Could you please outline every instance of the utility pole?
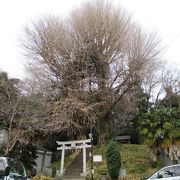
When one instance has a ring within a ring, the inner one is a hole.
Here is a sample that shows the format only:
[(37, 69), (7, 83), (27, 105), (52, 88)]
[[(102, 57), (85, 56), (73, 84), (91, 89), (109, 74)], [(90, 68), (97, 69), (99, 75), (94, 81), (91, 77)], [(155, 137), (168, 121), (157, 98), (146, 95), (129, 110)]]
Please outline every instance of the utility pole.
[(93, 168), (93, 144), (92, 140), (93, 142), (92, 128), (92, 123), (90, 119), (90, 134), (89, 134), (91, 141), (91, 180), (93, 180), (94, 169)]

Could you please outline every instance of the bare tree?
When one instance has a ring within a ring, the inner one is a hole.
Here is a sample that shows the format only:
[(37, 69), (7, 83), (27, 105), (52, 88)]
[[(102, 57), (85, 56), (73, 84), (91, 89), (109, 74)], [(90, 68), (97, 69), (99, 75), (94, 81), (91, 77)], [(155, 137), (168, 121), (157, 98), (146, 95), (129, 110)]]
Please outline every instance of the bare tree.
[[(116, 105), (133, 86), (139, 81), (143, 83), (145, 79), (157, 70), (157, 60), (159, 60), (161, 51), (160, 42), (155, 34), (148, 35), (142, 32), (139, 26), (131, 22), (131, 18), (123, 9), (113, 7), (111, 4), (104, 1), (96, 1), (83, 4), (80, 8), (73, 10), (68, 18), (63, 20), (57, 17), (51, 16), (40, 19), (26, 28), (24, 38), (22, 43), (26, 52), (26, 56), (30, 59), (31, 69), (33, 73), (37, 70), (35, 74), (38, 79), (42, 79), (49, 82), (49, 87), (51, 87), (57, 96), (54, 108), (61, 112), (56, 118), (53, 118), (57, 111), (53, 111), (51, 124), (60, 121), (62, 123), (70, 126), (74, 121), (78, 127), (77, 118), (75, 115), (79, 110), (82, 114), (82, 119), (86, 119), (86, 115), (94, 113), (93, 119), (97, 121), (101, 124), (110, 123), (112, 110)], [(67, 113), (66, 118), (62, 117), (62, 113)], [(69, 108), (76, 102), (75, 108)], [(84, 105), (79, 107), (79, 103)], [(71, 102), (69, 106), (67, 104)]]
[(6, 136), (7, 141), (3, 145), (1, 149), (1, 153), (2, 152), (6, 155), (8, 155), (13, 149), (18, 142), (23, 143), (27, 142), (30, 140), (31, 136), (30, 137), (31, 132), (29, 118), (30, 120), (30, 116), (29, 112), (30, 112), (29, 106), (28, 99), (21, 94), (20, 89), (19, 87), (21, 83), (20, 80), (16, 79), (9, 79), (7, 73), (1, 71), (0, 76), (0, 124), (0, 128), (5, 130), (7, 132), (6, 134), (7, 138)]

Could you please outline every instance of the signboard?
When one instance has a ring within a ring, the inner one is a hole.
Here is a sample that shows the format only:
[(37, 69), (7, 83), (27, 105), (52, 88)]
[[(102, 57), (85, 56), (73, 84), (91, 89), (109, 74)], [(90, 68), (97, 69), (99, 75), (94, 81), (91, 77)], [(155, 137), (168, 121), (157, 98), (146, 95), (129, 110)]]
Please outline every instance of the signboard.
[(94, 155), (93, 158), (93, 162), (102, 162), (102, 155)]
[(73, 141), (71, 144), (71, 148), (74, 149), (75, 149), (76, 145)]
[(120, 169), (119, 176), (122, 177), (126, 177), (126, 170), (124, 169)]

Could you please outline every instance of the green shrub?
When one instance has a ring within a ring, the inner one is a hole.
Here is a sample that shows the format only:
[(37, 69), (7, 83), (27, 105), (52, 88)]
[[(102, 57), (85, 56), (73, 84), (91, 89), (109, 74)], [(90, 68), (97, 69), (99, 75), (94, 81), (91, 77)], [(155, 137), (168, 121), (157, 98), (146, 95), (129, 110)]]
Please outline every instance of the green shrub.
[(107, 166), (108, 172), (112, 180), (117, 180), (119, 175), (119, 171), (121, 166), (121, 158), (119, 148), (116, 142), (114, 141), (110, 141), (110, 142), (107, 149), (106, 156), (107, 162)]
[(18, 142), (9, 154), (8, 156), (13, 158), (17, 159), (22, 162), (25, 167), (25, 169), (31, 171), (34, 166), (36, 166), (36, 161), (35, 161), (37, 157), (38, 157), (36, 153), (37, 149), (36, 146), (30, 143), (26, 144), (22, 144)]

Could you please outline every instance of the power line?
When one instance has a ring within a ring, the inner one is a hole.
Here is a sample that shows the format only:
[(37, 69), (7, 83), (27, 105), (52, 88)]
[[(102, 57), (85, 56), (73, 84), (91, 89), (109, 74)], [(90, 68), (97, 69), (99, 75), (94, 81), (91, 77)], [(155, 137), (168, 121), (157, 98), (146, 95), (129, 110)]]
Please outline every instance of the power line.
[(173, 39), (168, 45), (165, 49), (165, 51), (170, 48), (170, 47), (177, 39), (177, 38), (180, 34), (180, 33), (179, 31)]

